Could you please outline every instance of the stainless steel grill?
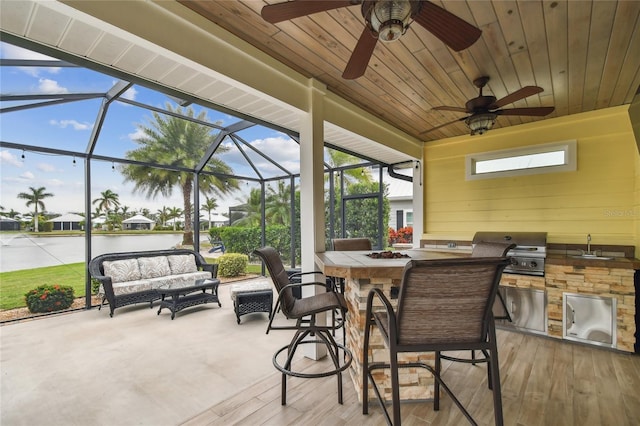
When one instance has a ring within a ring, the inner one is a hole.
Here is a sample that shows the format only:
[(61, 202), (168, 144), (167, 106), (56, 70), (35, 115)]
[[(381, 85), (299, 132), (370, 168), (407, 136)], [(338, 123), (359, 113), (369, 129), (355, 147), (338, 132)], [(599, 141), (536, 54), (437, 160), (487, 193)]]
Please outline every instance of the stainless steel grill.
[(515, 248), (509, 251), (508, 256), (511, 256), (511, 264), (503, 271), (506, 273), (525, 275), (544, 276), (544, 272), (546, 255), (546, 232), (477, 232), (474, 236), (472, 243), (473, 248), (478, 242), (505, 242), (517, 244)]

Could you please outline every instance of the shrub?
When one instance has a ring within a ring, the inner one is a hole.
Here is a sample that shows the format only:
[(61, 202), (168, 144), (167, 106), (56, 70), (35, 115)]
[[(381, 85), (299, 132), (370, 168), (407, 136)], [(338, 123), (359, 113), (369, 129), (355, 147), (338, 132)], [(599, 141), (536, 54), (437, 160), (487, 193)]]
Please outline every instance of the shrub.
[[(226, 226), (213, 228), (209, 231), (209, 235), (212, 241), (223, 241), (227, 251), (233, 253), (240, 253), (250, 255), (257, 248), (262, 247), (261, 238), (261, 230), (259, 226), (253, 227)], [(285, 263), (290, 261), (291, 241), (289, 226), (277, 225), (268, 225), (265, 229), (265, 233), (266, 245), (272, 246), (280, 253), (282, 258)], [(296, 246), (296, 250), (299, 254), (299, 241)]]
[(25, 294), (26, 305), (31, 313), (49, 312), (67, 309), (71, 306), (74, 300), (74, 289), (70, 286), (51, 285), (43, 284)]
[(94, 278), (91, 278), (91, 292), (93, 295), (97, 295), (99, 291), (100, 283), (101, 285), (100, 281)]
[(246, 273), (248, 262), (248, 256), (243, 254), (235, 253), (226, 253), (218, 258), (218, 275), (222, 277), (233, 277), (241, 275)]
[(388, 240), (390, 246), (396, 243), (411, 243), (413, 235), (413, 227), (404, 227), (397, 230), (396, 232), (393, 228), (389, 228), (389, 236)]

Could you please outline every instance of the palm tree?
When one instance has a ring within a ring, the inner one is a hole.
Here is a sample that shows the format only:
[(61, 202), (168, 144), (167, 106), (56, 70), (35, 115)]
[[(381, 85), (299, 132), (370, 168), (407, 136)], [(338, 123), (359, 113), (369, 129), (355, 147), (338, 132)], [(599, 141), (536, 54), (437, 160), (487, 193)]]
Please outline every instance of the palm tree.
[(234, 221), (233, 226), (259, 226), (261, 222), (261, 191), (255, 188), (251, 189), (247, 200), (240, 206), (236, 209), (244, 213), (243, 217)]
[[(153, 119), (148, 126), (138, 125), (144, 135), (136, 141), (141, 147), (127, 153), (127, 158), (144, 163), (167, 165), (191, 169), (213, 143), (216, 137), (211, 127), (188, 120), (153, 112)], [(177, 172), (148, 166), (126, 165), (121, 168), (126, 181), (135, 182), (134, 192), (144, 192), (147, 198), (154, 198), (160, 194), (165, 197), (171, 196), (174, 188), (178, 188), (182, 191), (185, 221), (183, 245), (193, 245), (192, 197), (194, 173), (190, 172)], [(214, 194), (221, 196), (238, 189), (238, 182), (232, 178), (224, 180), (210, 174), (202, 173), (199, 177), (199, 189), (204, 194)], [(213, 156), (207, 164), (206, 171), (228, 175), (234, 174), (232, 170), (226, 163)], [(169, 112), (195, 118), (202, 122), (207, 121), (206, 111), (202, 111), (196, 116), (191, 106), (185, 110), (178, 106), (174, 108), (167, 102), (166, 108)], [(227, 151), (221, 144), (217, 149), (218, 154)]]
[(3, 211), (2, 214), (7, 217), (15, 219), (17, 217), (21, 215), (20, 213), (16, 211), (12, 208), (9, 212)]
[[(173, 207), (168, 209), (168, 216), (170, 219), (174, 219), (173, 224), (173, 228), (174, 232), (176, 230), (177, 218), (178, 218), (183, 214), (183, 210), (181, 208), (177, 207)], [(185, 228), (186, 226), (186, 219), (185, 221)]]
[(119, 214), (121, 215), (123, 219), (127, 219), (131, 215), (129, 211), (130, 209), (130, 207), (125, 205), (121, 205), (120, 208)]
[(208, 212), (208, 229), (211, 229), (211, 212), (218, 208), (218, 205), (216, 201), (212, 198), (206, 197), (206, 202), (201, 205), (200, 209)]
[(266, 203), (265, 210), (266, 216), (269, 223), (288, 226), (290, 224), (291, 200), (290, 185), (286, 185), (284, 181), (280, 180), (278, 183), (277, 190), (270, 186), (267, 189)]
[(97, 205), (98, 209), (107, 213), (111, 210), (115, 210), (120, 206), (119, 199), (119, 195), (109, 189), (101, 192), (101, 197), (97, 198), (93, 200), (92, 204)]
[[(354, 167), (354, 168), (345, 169), (343, 174), (344, 192), (348, 193), (350, 188), (368, 188), (372, 180), (371, 174), (363, 168)], [(334, 205), (330, 204), (329, 200), (325, 200), (326, 225), (330, 226), (330, 209), (335, 213), (334, 220), (334, 229), (340, 229), (342, 222), (342, 204), (340, 199), (341, 189), (340, 173), (334, 173), (333, 181), (335, 194)], [(327, 149), (329, 166), (333, 169), (351, 165), (358, 165), (362, 160), (352, 155), (333, 149)], [(332, 238), (331, 232), (327, 228), (327, 237)], [(327, 174), (324, 179), (328, 179)]]
[(49, 197), (53, 197), (54, 194), (45, 192), (47, 188), (43, 187), (35, 188), (30, 186), (31, 193), (19, 193), (17, 196), (18, 198), (27, 200), (26, 205), (28, 207), (34, 205), (35, 210), (34, 217), (34, 231), (37, 232), (39, 231), (38, 226), (38, 216), (39, 208), (43, 211), (45, 210), (45, 206), (42, 200)]
[(169, 218), (169, 208), (165, 206), (161, 207), (163, 208), (157, 210), (156, 215), (157, 215), (157, 219), (161, 222), (162, 227), (166, 227), (166, 222)]
[[(350, 154), (340, 151), (332, 149), (328, 149), (327, 152), (329, 156), (328, 164), (332, 168), (338, 168), (343, 166), (354, 165), (362, 162), (362, 160)], [(344, 177), (345, 185), (356, 183), (368, 183), (372, 181), (370, 173), (364, 172), (362, 168), (352, 168), (344, 170)], [(336, 188), (338, 188), (338, 182), (336, 181)], [(340, 176), (336, 173), (336, 179)]]

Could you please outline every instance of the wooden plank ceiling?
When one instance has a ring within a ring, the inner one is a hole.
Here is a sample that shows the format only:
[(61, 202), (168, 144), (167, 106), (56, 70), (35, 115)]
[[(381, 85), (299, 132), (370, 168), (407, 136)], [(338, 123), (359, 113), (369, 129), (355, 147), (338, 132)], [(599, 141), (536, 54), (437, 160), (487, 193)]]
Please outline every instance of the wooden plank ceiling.
[(264, 5), (278, 3), (285, 0), (247, 0), (229, 1), (207, 0), (178, 1), (304, 75), (321, 81), (332, 91), (409, 134), (426, 141), (470, 133), (462, 120), (430, 132), (424, 131), (467, 116), (463, 113), (431, 110), (440, 105), (464, 107), (466, 100), (479, 96), (473, 81), (481, 76), (491, 77), (483, 95), (494, 95), (499, 99), (527, 85), (540, 86), (545, 91), (504, 107), (555, 106), (555, 111), (546, 117), (499, 116), (494, 127), (502, 127), (631, 103), (640, 85), (640, 1), (533, 0), (523, 1), (494, 0), (438, 1), (433, 2), (481, 29), (482, 37), (469, 48), (460, 52), (453, 51), (415, 22), (397, 42), (378, 43), (365, 74), (356, 80), (345, 80), (341, 76), (365, 24), (358, 5), (318, 13), (272, 25), (262, 19), (260, 12)]

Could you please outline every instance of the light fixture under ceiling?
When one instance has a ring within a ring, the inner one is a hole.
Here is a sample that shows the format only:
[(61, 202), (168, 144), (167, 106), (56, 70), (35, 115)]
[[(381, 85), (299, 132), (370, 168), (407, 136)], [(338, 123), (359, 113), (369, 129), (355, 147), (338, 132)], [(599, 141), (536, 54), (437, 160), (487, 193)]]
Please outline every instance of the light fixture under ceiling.
[(487, 131), (491, 129), (495, 123), (496, 118), (497, 114), (490, 112), (480, 113), (469, 116), (465, 121), (465, 122), (471, 131), (471, 136), (478, 134), (482, 135)]
[(411, 2), (408, 0), (378, 0), (369, 6), (366, 16), (366, 20), (377, 35), (379, 40), (385, 42), (389, 42), (397, 40), (405, 33), (409, 26), (412, 17), (420, 6), (419, 2)]

